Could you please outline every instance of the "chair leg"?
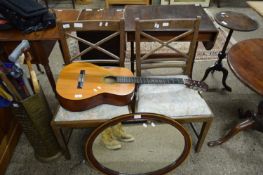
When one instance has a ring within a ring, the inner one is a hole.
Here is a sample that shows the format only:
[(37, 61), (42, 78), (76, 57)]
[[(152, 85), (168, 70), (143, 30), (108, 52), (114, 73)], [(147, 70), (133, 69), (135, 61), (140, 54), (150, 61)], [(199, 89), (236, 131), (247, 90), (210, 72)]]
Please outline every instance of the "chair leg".
[(200, 137), (199, 136), (198, 132), (197, 132), (195, 127), (194, 126), (192, 122), (190, 122), (190, 125), (194, 132), (196, 136), (196, 137)]
[(40, 65), (38, 64), (36, 64), (37, 70), (42, 74), (44, 74), (44, 71), (42, 71)]
[(130, 57), (131, 55), (130, 59), (132, 60), (130, 60), (131, 66), (131, 70), (134, 74), (135, 72), (134, 73), (135, 70), (134, 65), (135, 61), (135, 57), (136, 57), (134, 53), (134, 42), (130, 42), (130, 45), (131, 49), (130, 47), (131, 53)]
[(136, 100), (134, 97), (128, 106), (129, 108), (129, 112), (131, 113), (135, 113), (136, 105)]
[(138, 106), (138, 85), (136, 85), (133, 98), (130, 103), (129, 106), (130, 112), (132, 113), (136, 113), (136, 110)]
[(200, 152), (202, 146), (207, 135), (209, 129), (211, 125), (213, 119), (212, 118), (204, 122), (203, 123), (198, 139), (197, 146), (196, 144), (195, 150), (196, 152)]
[(75, 10), (75, 0), (72, 0), (72, 5)]
[(67, 144), (65, 140), (64, 134), (62, 132), (61, 128), (60, 128), (56, 126), (55, 125), (55, 124), (51, 122), (51, 126), (53, 130), (55, 137), (56, 137), (59, 144), (62, 150), (64, 155), (67, 160), (70, 160), (71, 156), (69, 150), (67, 146)]
[(220, 0), (216, 0), (217, 2), (217, 7), (220, 8)]
[(49, 8), (48, 1), (49, 0), (44, 0), (45, 2), (46, 7)]
[(109, 4), (108, 0), (105, 0), (105, 7), (108, 8), (109, 8)]

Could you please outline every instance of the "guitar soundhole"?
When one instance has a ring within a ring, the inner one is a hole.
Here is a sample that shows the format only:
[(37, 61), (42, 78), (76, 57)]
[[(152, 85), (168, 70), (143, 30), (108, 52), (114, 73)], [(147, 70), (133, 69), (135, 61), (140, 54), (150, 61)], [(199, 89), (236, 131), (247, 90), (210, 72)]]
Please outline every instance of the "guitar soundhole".
[(112, 76), (106, 76), (108, 77), (104, 77), (104, 82), (110, 84), (118, 82), (117, 81), (116, 77)]

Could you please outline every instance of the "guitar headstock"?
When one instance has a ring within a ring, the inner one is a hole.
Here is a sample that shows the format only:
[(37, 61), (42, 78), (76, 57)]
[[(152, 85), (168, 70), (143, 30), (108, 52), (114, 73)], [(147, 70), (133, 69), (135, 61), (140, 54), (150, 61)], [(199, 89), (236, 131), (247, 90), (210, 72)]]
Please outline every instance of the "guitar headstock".
[(205, 82), (201, 81), (191, 80), (193, 79), (184, 79), (184, 84), (189, 88), (200, 91), (206, 91), (208, 90), (208, 86)]

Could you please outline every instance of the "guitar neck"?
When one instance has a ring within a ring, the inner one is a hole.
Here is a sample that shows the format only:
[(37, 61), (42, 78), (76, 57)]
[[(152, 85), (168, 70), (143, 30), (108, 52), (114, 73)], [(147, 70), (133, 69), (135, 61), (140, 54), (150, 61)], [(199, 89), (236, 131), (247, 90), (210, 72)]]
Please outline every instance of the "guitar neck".
[(184, 84), (184, 80), (181, 78), (160, 78), (144, 77), (128, 77), (116, 76), (115, 79), (116, 77), (116, 82), (119, 83), (128, 83), (145, 84)]

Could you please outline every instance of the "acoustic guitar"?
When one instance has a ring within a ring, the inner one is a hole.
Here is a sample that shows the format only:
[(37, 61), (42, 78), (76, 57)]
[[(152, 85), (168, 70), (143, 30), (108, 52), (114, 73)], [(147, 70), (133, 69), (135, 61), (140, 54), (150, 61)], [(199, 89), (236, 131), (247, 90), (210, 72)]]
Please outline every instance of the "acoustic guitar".
[(64, 67), (60, 73), (57, 82), (56, 86), (57, 96), (61, 106), (70, 111), (81, 111), (86, 110), (92, 108), (101, 104), (110, 104), (119, 106), (126, 105), (131, 101), (134, 95), (135, 85), (136, 83), (145, 84), (183, 84), (191, 88), (205, 91), (209, 88), (205, 83), (189, 79), (175, 78), (164, 78), (142, 77), (134, 77), (132, 72), (129, 69), (121, 67), (103, 67), (97, 66), (93, 64), (85, 62), (74, 62)]

